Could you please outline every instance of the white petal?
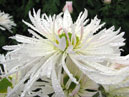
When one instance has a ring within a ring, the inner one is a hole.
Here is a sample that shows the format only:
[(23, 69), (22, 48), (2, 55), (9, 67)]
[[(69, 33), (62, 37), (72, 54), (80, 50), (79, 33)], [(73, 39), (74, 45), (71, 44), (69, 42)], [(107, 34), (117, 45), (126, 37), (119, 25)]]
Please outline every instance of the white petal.
[(79, 83), (77, 81), (76, 78), (73, 77), (73, 76), (68, 69), (65, 63), (65, 60), (66, 56), (67, 55), (63, 54), (62, 61), (62, 65), (64, 70), (68, 75), (73, 82), (77, 84)]
[(129, 77), (127, 69), (128, 71), (129, 68), (126, 68), (120, 71), (121, 72), (116, 72), (116, 74), (114, 74), (110, 75), (101, 73), (93, 72), (86, 72), (87, 76), (91, 79), (95, 81), (96, 83), (105, 84), (109, 84), (107, 85), (111, 84), (115, 84), (119, 83), (124, 80), (125, 80), (128, 75)]
[(0, 63), (3, 63), (5, 60), (5, 56), (1, 54), (0, 55)]
[(31, 68), (31, 72), (30, 70), (21, 81), (10, 91), (8, 92), (7, 97), (15, 97), (11, 95), (15, 94), (16, 91), (20, 88), (21, 88), (21, 87), (23, 84), (25, 80), (27, 80), (34, 68), (32, 70)]
[(28, 28), (28, 32), (32, 34), (34, 36), (39, 39), (43, 39), (40, 35), (36, 34), (33, 30), (29, 29)]
[(62, 37), (59, 42), (59, 50), (60, 48), (63, 52), (65, 50), (66, 46), (66, 41), (65, 37)]
[(35, 76), (30, 77), (30, 79), (25, 86), (22, 94), (21, 93), (21, 97), (24, 97), (27, 91), (29, 91), (29, 90), (32, 86), (35, 81), (39, 78), (40, 73), (40, 69), (33, 75)]
[(60, 84), (58, 80), (56, 75), (55, 68), (53, 68), (52, 73), (52, 77), (51, 75), (52, 81), (52, 85), (54, 90), (56, 94), (55, 97), (66, 97), (64, 94), (64, 93)]
[(65, 10), (63, 18), (63, 28), (64, 28), (68, 29), (72, 24), (73, 23), (72, 20), (71, 16), (68, 10)]
[(58, 57), (59, 59), (60, 54), (57, 53), (59, 52), (56, 53), (47, 59), (45, 63), (43, 65), (41, 69), (41, 73), (40, 76), (48, 76), (46, 77), (50, 78), (53, 67), (53, 65), (55, 65), (57, 61)]
[(40, 40), (38, 40), (34, 38), (28, 37), (21, 35), (17, 35), (19, 34), (15, 35), (14, 37), (9, 37), (16, 40), (19, 42), (26, 43), (35, 43), (39, 41)]
[(91, 72), (95, 71), (93, 68), (86, 66), (82, 63), (81, 63), (74, 58), (70, 55), (70, 57), (73, 62), (73, 64), (74, 62), (76, 66), (81, 70), (83, 71), (81, 72), (87, 71)]
[(85, 74), (91, 79), (97, 83), (104, 84), (114, 84), (118, 83), (122, 81), (129, 75), (128, 71), (129, 67), (125, 68), (122, 69), (117, 71), (101, 65), (99, 63), (97, 66), (97, 63), (90, 64), (90, 62), (86, 64), (85, 63), (85, 67), (81, 62), (76, 61), (75, 59), (71, 57), (71, 58), (73, 61), (80, 69)]

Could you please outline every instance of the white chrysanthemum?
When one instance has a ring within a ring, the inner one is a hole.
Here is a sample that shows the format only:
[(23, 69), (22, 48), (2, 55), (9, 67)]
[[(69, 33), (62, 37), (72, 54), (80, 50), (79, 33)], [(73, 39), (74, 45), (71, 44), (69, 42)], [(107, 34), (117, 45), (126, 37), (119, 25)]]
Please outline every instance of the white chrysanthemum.
[[(19, 83), (15, 86), (11, 92), (9, 92), (7, 97), (14, 97), (11, 95), (19, 89), (22, 86), (26, 80), (28, 80), (26, 86), (22, 87), (23, 91), (20, 97), (24, 97), (33, 85), (36, 80), (45, 76), (52, 79), (52, 85), (56, 95), (56, 97), (65, 97), (64, 93), (62, 89), (58, 80), (61, 74), (61, 71), (62, 67), (71, 80), (73, 82), (77, 84), (80, 83), (77, 80), (68, 69), (66, 63), (68, 56), (72, 60), (75, 66), (76, 66), (85, 74), (91, 79), (97, 83), (104, 84), (117, 84), (123, 80), (129, 75), (128, 71), (129, 67), (122, 68), (118, 70), (118, 69), (113, 68), (112, 64), (118, 63), (123, 64), (129, 64), (129, 58), (120, 57), (120, 51), (119, 47), (124, 45), (123, 38), (124, 32), (119, 34), (120, 30), (114, 31), (114, 27), (107, 29), (102, 29), (99, 33), (95, 34), (104, 24), (100, 24), (100, 20), (96, 17), (88, 24), (88, 20), (86, 20), (87, 16), (87, 11), (85, 8), (85, 11), (80, 13), (75, 23), (73, 23), (70, 13), (66, 10), (65, 12), (58, 15), (50, 16), (45, 15), (47, 14), (41, 14), (39, 9), (37, 13), (33, 10), (33, 17), (29, 11), (29, 16), (31, 21), (33, 25), (30, 24), (24, 21), (24, 23), (30, 27), (28, 30), (34, 37), (29, 37), (18, 35), (10, 38), (15, 39), (20, 43), (16, 45), (2, 47), (6, 50), (10, 50), (5, 57), (5, 61), (1, 61), (2, 64), (4, 64), (7, 70), (7, 74), (2, 77), (10, 75), (17, 72), (24, 72)], [(56, 69), (60, 67), (61, 69)]]
[(8, 14), (0, 11), (0, 29), (5, 30), (6, 29), (10, 31), (11, 31), (12, 26), (16, 26), (16, 24), (11, 20), (12, 18), (13, 17)]

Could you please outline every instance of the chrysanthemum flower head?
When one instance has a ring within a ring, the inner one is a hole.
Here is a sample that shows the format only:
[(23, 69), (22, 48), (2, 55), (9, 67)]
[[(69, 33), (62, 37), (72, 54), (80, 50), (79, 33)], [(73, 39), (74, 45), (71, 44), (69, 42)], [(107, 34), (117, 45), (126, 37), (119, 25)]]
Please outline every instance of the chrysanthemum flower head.
[(13, 22), (15, 21), (10, 20), (12, 19), (12, 15), (11, 17), (8, 13), (1, 12), (0, 10), (0, 29), (5, 30), (6, 29), (10, 31), (11, 31), (12, 26), (16, 26), (17, 25)]
[[(16, 92), (20, 88), (24, 92), (21, 92), (21, 97), (24, 97), (28, 93), (35, 82), (40, 78), (46, 76), (52, 80), (52, 86), (55, 93), (55, 97), (64, 97), (66, 96), (62, 88), (59, 80), (61, 75), (62, 68), (71, 81), (78, 86), (79, 82), (78, 78), (77, 78), (70, 72), (66, 63), (68, 56), (73, 64), (85, 75), (97, 83), (102, 84), (116, 84), (122, 81), (129, 75), (128, 71), (129, 67), (125, 67), (120, 69), (113, 68), (113, 63), (125, 64), (129, 63), (127, 55), (126, 58), (120, 56), (120, 51), (119, 47), (124, 46), (124, 40), (123, 38), (124, 32), (120, 32), (119, 28), (116, 32), (114, 26), (108, 29), (104, 28), (105, 29), (101, 29), (105, 24), (100, 24), (101, 20), (96, 17), (89, 22), (87, 18), (87, 11), (85, 8), (84, 12), (81, 12), (75, 22), (73, 22), (70, 14), (68, 10), (65, 10), (65, 12), (58, 15), (48, 16), (45, 14), (41, 14), (40, 10), (37, 11), (37, 14), (33, 9), (33, 17), (30, 11), (29, 13), (29, 17), (32, 23), (32, 24), (22, 21), (31, 28), (27, 30), (31, 33), (33, 37), (22, 36), (24, 35), (17, 35), (10, 38), (15, 39), (19, 42), (17, 45), (6, 46), (2, 47), (6, 50), (9, 50), (5, 57), (5, 61), (1, 60), (0, 61), (3, 65), (4, 64), (7, 70), (7, 73), (1, 77), (5, 77), (14, 73), (19, 72), (24, 72), (21, 77), (21, 79), (18, 84), (14, 87), (12, 91), (8, 93), (7, 97), (13, 97), (14, 92)], [(25, 81), (27, 83), (24, 85)], [(98, 31), (98, 33), (95, 32)]]

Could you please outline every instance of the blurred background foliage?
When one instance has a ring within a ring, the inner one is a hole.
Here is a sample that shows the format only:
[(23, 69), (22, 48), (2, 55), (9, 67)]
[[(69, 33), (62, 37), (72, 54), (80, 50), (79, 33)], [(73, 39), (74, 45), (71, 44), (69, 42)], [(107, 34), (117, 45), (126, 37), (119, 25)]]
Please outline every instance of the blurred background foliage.
[[(112, 26), (113, 24), (116, 28), (116, 30), (120, 27), (121, 27), (121, 31), (123, 31), (125, 32), (126, 44), (124, 47), (121, 47), (125, 50), (122, 52), (122, 56), (123, 55), (129, 54), (129, 38), (128, 40), (129, 34), (129, 0), (112, 0), (110, 4), (106, 4), (103, 0), (72, 0), (73, 2), (73, 11), (72, 15), (74, 22), (81, 11), (84, 11), (84, 8), (88, 9), (88, 18), (94, 18), (97, 14), (98, 18), (102, 19), (102, 22), (106, 22), (106, 27), (108, 28)], [(0, 53), (5, 53), (7, 52), (2, 49), (2, 46), (12, 44), (16, 44), (16, 41), (9, 39), (8, 37), (16, 34), (29, 35), (29, 34), (27, 31), (27, 26), (22, 22), (23, 18), (24, 20), (30, 22), (28, 16), (28, 12), (34, 8), (37, 12), (38, 8), (42, 10), (42, 13), (47, 13), (47, 15), (51, 15), (60, 13), (65, 4), (66, 0), (0, 0), (0, 10), (6, 12), (4, 13), (8, 13), (13, 16), (13, 19), (17, 25), (17, 26), (12, 29), (13, 31), (13, 33), (8, 32), (7, 30), (5, 31), (0, 30)]]

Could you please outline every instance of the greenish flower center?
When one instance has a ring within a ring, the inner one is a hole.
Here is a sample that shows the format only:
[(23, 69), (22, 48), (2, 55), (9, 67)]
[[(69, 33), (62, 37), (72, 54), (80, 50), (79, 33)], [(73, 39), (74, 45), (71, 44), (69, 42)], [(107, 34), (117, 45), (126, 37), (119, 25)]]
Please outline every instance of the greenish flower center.
[[(75, 40), (73, 39), (72, 38), (72, 33), (68, 33), (68, 38), (66, 34), (67, 33), (63, 33), (59, 35), (59, 38), (65, 37), (66, 41), (66, 48), (68, 48), (69, 44), (69, 40), (72, 45), (74, 45), (74, 48), (79, 44), (79, 38), (80, 37), (76, 36), (76, 41), (75, 46), (74, 44)], [(58, 44), (58, 41), (55, 42)]]

